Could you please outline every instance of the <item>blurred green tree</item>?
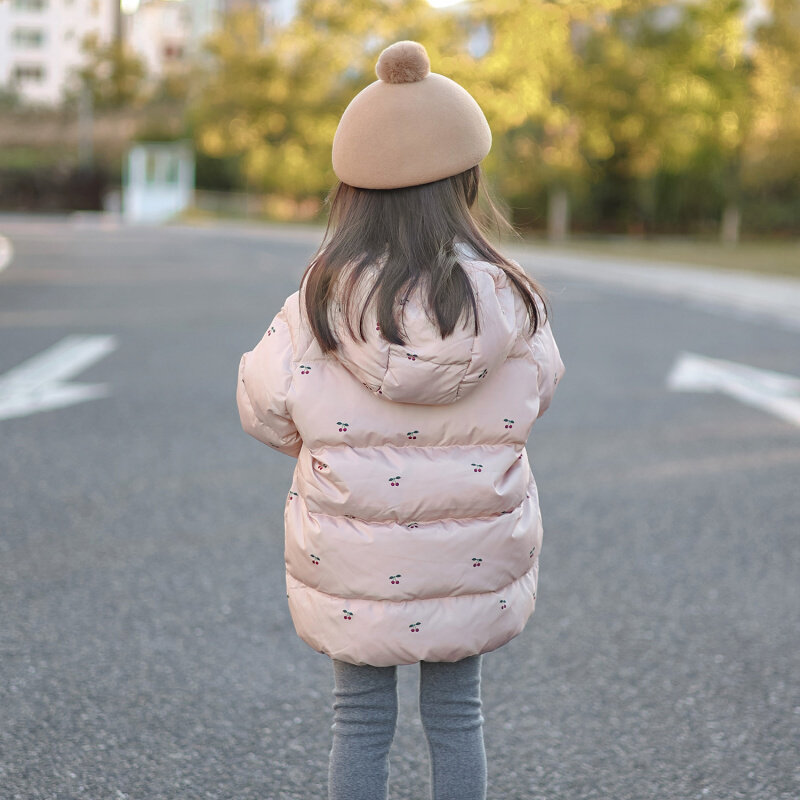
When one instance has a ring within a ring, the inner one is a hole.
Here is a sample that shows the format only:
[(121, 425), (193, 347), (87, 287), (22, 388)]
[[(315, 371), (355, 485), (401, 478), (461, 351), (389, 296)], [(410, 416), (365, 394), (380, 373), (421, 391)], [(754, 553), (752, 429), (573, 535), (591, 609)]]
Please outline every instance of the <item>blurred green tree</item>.
[(561, 233), (566, 225), (566, 195), (592, 195), (594, 224), (648, 231), (666, 223), (723, 216), (737, 235), (740, 197), (770, 174), (777, 179), (800, 172), (800, 115), (797, 89), (800, 36), (796, 0), (775, 0), (775, 19), (749, 48), (741, 0), (705, 0), (701, 3), (677, 3), (666, 0), (578, 0), (567, 2), (489, 0), (437, 10), (424, 0), (302, 0), (295, 19), (285, 27), (273, 27), (250, 9), (229, 15), (223, 28), (209, 42), (210, 64), (191, 105), (191, 125), (199, 151), (207, 158), (222, 158), (239, 163), (247, 186), (296, 197), (323, 196), (335, 181), (329, 152), (340, 115), (354, 95), (375, 79), (374, 66), (381, 49), (398, 39), (415, 39), (426, 46), (434, 69), (464, 85), (485, 111), (495, 143), (484, 165), (496, 190), (514, 207), (517, 221), (526, 221), (549, 193), (551, 208), (559, 208)]
[(756, 34), (752, 57), (752, 70), (749, 93), (752, 105), (752, 123), (744, 148), (743, 183), (747, 190), (756, 195), (775, 195), (784, 197), (787, 202), (794, 196), (796, 203), (800, 192), (800, 0), (772, 0), (772, 19), (761, 27)]
[(608, 139), (603, 130), (587, 131), (574, 85), (581, 80), (581, 62), (573, 43), (575, 30), (594, 17), (606, 15), (621, 4), (615, 0), (583, 0), (567, 3), (524, 3), (511, 0), (497, 0), (491, 3), (468, 5), (463, 21), (473, 31), (486, 31), (488, 45), (485, 52), (476, 54), (456, 41), (454, 50), (441, 62), (441, 70), (468, 89), (485, 111), (495, 138), (495, 146), (486, 161), (487, 171), (494, 177), (496, 189), (515, 206), (515, 216), (523, 218), (532, 196), (544, 190), (549, 193), (549, 221), (551, 234), (559, 238), (567, 233), (567, 190), (588, 177), (590, 169), (586, 154), (608, 154)]
[(285, 28), (271, 27), (253, 9), (230, 13), (222, 30), (209, 40), (210, 70), (191, 111), (197, 146), (202, 153), (216, 157), (239, 156), (247, 186), (299, 197), (324, 194), (336, 180), (329, 158), (337, 123), (350, 98), (374, 79), (374, 63), (381, 48), (394, 30), (404, 32), (399, 38), (436, 39), (430, 33), (435, 18), (429, 5), (422, 0), (398, 4), (385, 0), (359, 0), (345, 4), (324, 0), (304, 0), (294, 21)]
[(741, 52), (742, 32), (741, 4), (736, 0), (709, 0), (694, 5), (657, 2), (628, 2), (610, 14), (593, 18), (584, 30), (578, 31), (576, 47), (582, 67), (568, 85), (568, 101), (581, 121), (580, 142), (584, 156), (602, 178), (623, 187), (623, 202), (628, 207), (615, 209), (631, 225), (651, 230), (658, 218), (658, 175), (702, 170), (709, 181), (721, 182), (729, 173), (737, 171), (747, 110), (746, 71)]
[(133, 106), (144, 98), (146, 71), (144, 62), (121, 41), (102, 42), (96, 34), (90, 34), (82, 41), (82, 50), (85, 57), (84, 65), (76, 71), (82, 88), (87, 88), (91, 93), (93, 105), (97, 110), (116, 109)]

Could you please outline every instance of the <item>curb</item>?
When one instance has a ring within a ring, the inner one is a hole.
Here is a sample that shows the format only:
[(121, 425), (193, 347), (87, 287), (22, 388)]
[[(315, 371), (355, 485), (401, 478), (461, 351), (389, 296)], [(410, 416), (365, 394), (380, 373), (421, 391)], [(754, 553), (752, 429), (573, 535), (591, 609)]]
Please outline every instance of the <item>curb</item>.
[(725, 269), (710, 268), (684, 264), (624, 261), (595, 256), (587, 257), (556, 253), (528, 248), (513, 248), (515, 257), (524, 268), (535, 275), (542, 274), (547, 277), (570, 277), (648, 294), (679, 299), (704, 310), (772, 322), (792, 330), (800, 330), (800, 280), (789, 277), (757, 274)]

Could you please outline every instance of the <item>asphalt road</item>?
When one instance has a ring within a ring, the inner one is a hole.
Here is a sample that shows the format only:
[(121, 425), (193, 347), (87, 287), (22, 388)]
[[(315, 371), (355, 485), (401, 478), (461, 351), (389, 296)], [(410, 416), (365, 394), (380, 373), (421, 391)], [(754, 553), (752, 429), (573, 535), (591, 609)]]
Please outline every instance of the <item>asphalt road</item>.
[[(0, 277), (0, 376), (71, 334), (114, 334), (119, 347), (73, 380), (109, 384), (109, 397), (0, 422), (0, 799), (70, 798), (311, 800), (325, 796), (333, 679), (329, 661), (296, 638), (286, 605), (282, 558), (282, 511), (293, 463), (242, 433), (233, 397), (239, 356), (257, 342), (314, 251), (320, 236), (293, 232), (127, 229), (5, 218), (0, 224), (17, 255)], [(545, 533), (536, 613), (522, 636), (484, 659), (483, 688), (491, 798), (528, 800), (744, 798), (798, 800), (800, 783), (800, 429), (719, 394), (671, 394), (664, 382), (680, 350), (800, 376), (800, 333), (552, 273), (544, 278), (554, 305), (553, 327), (568, 371), (550, 411), (536, 424), (529, 448), (542, 499)], [(392, 799), (427, 797), (427, 756), (414, 705), (417, 669), (401, 667), (401, 719), (392, 754)]]

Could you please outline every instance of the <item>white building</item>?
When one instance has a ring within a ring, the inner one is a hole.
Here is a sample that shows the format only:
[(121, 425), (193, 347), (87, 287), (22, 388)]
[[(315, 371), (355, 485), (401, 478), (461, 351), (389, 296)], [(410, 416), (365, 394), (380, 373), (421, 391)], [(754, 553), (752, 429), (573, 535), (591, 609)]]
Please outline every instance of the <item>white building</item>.
[(87, 34), (96, 34), (101, 41), (110, 41), (115, 34), (116, 14), (116, 0), (0, 0), (0, 86), (17, 92), (28, 103), (54, 105), (60, 102), (75, 69), (83, 63), (81, 45)]
[(124, 18), (124, 35), (126, 43), (144, 62), (148, 74), (152, 79), (161, 76), (164, 72), (184, 64), (193, 54), (196, 39), (194, 35), (195, 5), (189, 0), (147, 0), (134, 4), (128, 0), (127, 5), (123, 4)]
[(87, 34), (96, 34), (101, 42), (111, 41), (116, 34), (117, 4), (122, 10), (122, 33), (128, 45), (143, 59), (150, 77), (157, 78), (170, 69), (187, 63), (201, 54), (203, 41), (217, 29), (226, 12), (247, 6), (256, 7), (278, 24), (287, 23), (294, 14), (297, 0), (0, 0), (0, 87), (17, 91), (25, 103), (54, 105), (60, 103), (76, 69), (84, 62), (81, 45)]
[(120, 0), (124, 18), (124, 34), (126, 41), (144, 61), (150, 76), (156, 78), (167, 72), (201, 56), (204, 41), (217, 29), (226, 13), (248, 7), (256, 8), (279, 23), (290, 19), (287, 9), (292, 13), (296, 0)]

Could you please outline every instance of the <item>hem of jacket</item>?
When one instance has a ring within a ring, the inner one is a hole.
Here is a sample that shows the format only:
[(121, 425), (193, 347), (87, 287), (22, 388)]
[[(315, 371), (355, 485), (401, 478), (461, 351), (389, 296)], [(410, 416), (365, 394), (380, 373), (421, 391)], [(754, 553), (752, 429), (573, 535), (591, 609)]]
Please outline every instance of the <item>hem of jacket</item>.
[[(314, 650), (331, 658), (355, 664), (369, 664), (375, 666), (387, 666), (417, 663), (422, 660), (452, 662), (474, 655), (491, 652), (506, 644), (521, 633), (535, 610), (538, 569), (538, 558), (528, 571), (502, 589), (492, 592), (451, 596), (440, 600), (455, 600), (479, 597), (483, 595), (496, 595), (515, 584), (521, 584), (530, 576), (533, 589), (527, 611), (516, 615), (516, 623), (508, 626), (501, 632), (493, 627), (494, 635), (472, 631), (472, 644), (440, 637), (433, 642), (427, 636), (412, 643), (401, 643), (397, 638), (390, 635), (379, 642), (373, 640), (366, 647), (362, 644), (351, 647), (346, 643), (335, 644), (328, 635), (313, 632), (307, 628), (308, 618), (301, 621), (302, 615), (295, 616), (295, 612), (290, 609), (296, 632), (300, 638)], [(322, 594), (291, 577), (298, 584), (293, 591)], [(333, 607), (336, 596), (326, 595), (319, 605)], [(432, 599), (422, 599), (403, 603), (425, 606), (437, 601)], [(447, 652), (449, 657), (429, 657), (438, 650)], [(409, 612), (410, 618), (417, 614), (415, 609)], [(290, 590), (287, 581), (287, 598)], [(471, 638), (465, 632), (464, 638)], [(358, 602), (377, 602), (364, 600)]]

